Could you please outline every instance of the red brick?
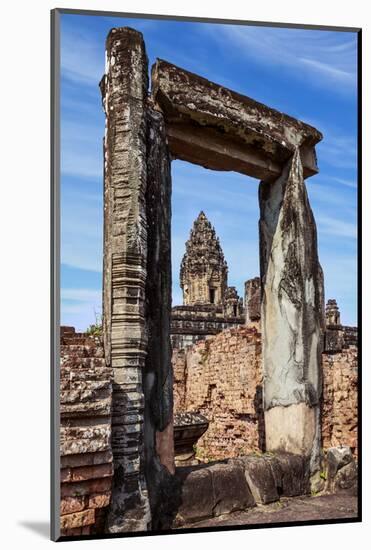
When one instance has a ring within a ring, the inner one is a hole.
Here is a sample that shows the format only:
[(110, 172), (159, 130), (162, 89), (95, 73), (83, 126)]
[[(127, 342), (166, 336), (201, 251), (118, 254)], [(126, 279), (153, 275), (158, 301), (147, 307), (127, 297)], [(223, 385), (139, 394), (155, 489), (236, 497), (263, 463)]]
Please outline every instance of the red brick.
[(102, 479), (71, 483), (61, 483), (61, 497), (74, 496), (72, 497), (88, 495), (96, 493), (100, 493), (111, 490), (112, 479), (109, 477)]
[(85, 497), (66, 497), (61, 499), (60, 510), (61, 515), (69, 514), (75, 512), (82, 511), (85, 507)]
[(88, 525), (93, 525), (95, 521), (95, 514), (94, 510), (91, 509), (83, 511), (74, 513), (62, 516), (61, 515), (60, 521), (60, 525), (61, 529), (72, 529), (82, 527)]
[(76, 468), (71, 469), (71, 481), (85, 481), (85, 480), (109, 477), (113, 475), (113, 464), (111, 463), (109, 464), (104, 464), (93, 466), (87, 466)]
[(110, 502), (111, 492), (109, 492), (111, 491), (103, 493), (89, 496), (88, 505), (89, 508), (102, 508), (108, 506)]

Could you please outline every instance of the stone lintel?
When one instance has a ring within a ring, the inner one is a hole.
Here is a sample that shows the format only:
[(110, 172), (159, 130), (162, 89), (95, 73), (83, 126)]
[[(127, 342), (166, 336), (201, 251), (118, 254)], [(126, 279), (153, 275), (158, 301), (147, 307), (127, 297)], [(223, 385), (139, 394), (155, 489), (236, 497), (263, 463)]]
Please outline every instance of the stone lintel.
[(216, 170), (231, 170), (267, 181), (271, 181), (278, 177), (284, 164), (292, 155), (296, 147), (300, 146), (304, 177), (308, 177), (318, 172), (314, 146), (322, 139), (322, 134), (313, 127), (300, 121), (208, 80), (162, 60), (157, 60), (152, 69), (152, 97), (164, 114), (170, 150), (173, 157), (178, 158)]

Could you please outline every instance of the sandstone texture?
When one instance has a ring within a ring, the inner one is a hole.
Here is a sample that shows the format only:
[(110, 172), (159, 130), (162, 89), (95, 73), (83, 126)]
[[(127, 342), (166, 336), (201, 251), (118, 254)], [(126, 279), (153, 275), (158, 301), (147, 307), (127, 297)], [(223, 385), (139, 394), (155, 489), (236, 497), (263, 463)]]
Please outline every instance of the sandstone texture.
[(262, 289), (262, 330), (264, 377), (264, 401), (267, 450), (293, 452), (311, 457), (311, 472), (319, 471), (320, 465), (320, 406), (322, 385), (321, 372), (321, 358), (324, 328), (323, 274), (318, 260), (316, 226), (306, 191), (299, 149), (297, 149), (280, 176), (274, 183), (261, 182), (259, 190), (260, 214), (260, 250)]
[(182, 525), (181, 528), (209, 529), (213, 527), (252, 526), (257, 525), (277, 525), (281, 523), (292, 523), (313, 521), (326, 523), (330, 520), (348, 519), (355, 521), (359, 518), (357, 497), (339, 493), (316, 496), (302, 496), (291, 498), (283, 498), (268, 505), (251, 508), (241, 511), (237, 511), (232, 513), (227, 516), (223, 515), (201, 520), (196, 522), (190, 522)]
[[(177, 350), (186, 349), (201, 340), (226, 330), (244, 325), (245, 320), (243, 311), (237, 315), (226, 315), (226, 310), (224, 305), (216, 305), (212, 304), (196, 305), (191, 305), (173, 306), (171, 314), (171, 341), (173, 350)], [(239, 305), (237, 310), (241, 311)]]
[(174, 416), (174, 444), (176, 459), (176, 465), (181, 466), (195, 464), (199, 464), (195, 456), (196, 452), (196, 443), (208, 428), (209, 422), (204, 416), (198, 413), (187, 412), (185, 413), (176, 413)]
[(145, 316), (148, 339), (147, 353), (143, 378), (143, 384), (145, 399), (144, 436), (145, 458), (145, 469), (151, 509), (151, 528), (156, 530), (170, 527), (173, 520), (174, 509), (177, 505), (177, 488), (175, 479), (173, 417), (173, 374), (171, 366), (170, 319), (171, 311), (171, 190), (170, 157), (166, 140), (164, 120), (162, 114), (147, 104), (147, 180), (146, 195), (147, 241), (147, 274), (145, 292)]
[(358, 466), (351, 451), (350, 447), (344, 446), (332, 447), (327, 450), (326, 457), (326, 490), (329, 492), (344, 492), (356, 496), (358, 487)]
[(206, 467), (190, 468), (178, 468), (177, 475), (181, 485), (181, 503), (173, 526), (179, 526), (185, 523), (232, 512), (236, 510), (243, 510), (256, 504), (246, 481), (243, 468), (238, 464), (222, 464), (218, 463)]
[(145, 199), (147, 180), (146, 145), (146, 132), (147, 124), (146, 109), (148, 78), (147, 59), (142, 35), (133, 29), (117, 28), (110, 31), (106, 41), (106, 71), (101, 83), (102, 98), (106, 117), (106, 128), (104, 144), (104, 248), (103, 313), (104, 345), (107, 364), (112, 366), (114, 375), (113, 392), (112, 447), (114, 459), (114, 482), (112, 500), (108, 517), (108, 530), (113, 533), (127, 531), (146, 530), (151, 520), (147, 487), (144, 472), (144, 447), (143, 438), (144, 404), (143, 378), (148, 342), (145, 320), (145, 291), (147, 272), (147, 238), (146, 203)]
[(112, 490), (113, 460), (111, 446), (112, 384), (113, 378), (111, 368), (106, 365), (102, 343), (98, 337), (89, 337), (77, 333), (70, 327), (61, 327), (60, 402), (60, 460), (61, 466), (60, 477), (61, 481), (60, 526), (62, 536), (100, 533), (104, 530), (105, 513), (110, 502)]
[(253, 279), (251, 279), (245, 282), (245, 304), (246, 320), (246, 324), (253, 322), (259, 321), (261, 317), (261, 282), (260, 277), (256, 277)]
[(276, 179), (281, 173), (283, 164), (291, 157), (296, 147), (301, 145), (306, 177), (317, 172), (314, 146), (323, 136), (313, 127), (268, 107), (251, 99), (162, 60), (157, 60), (152, 69), (152, 95), (155, 101), (163, 111), (167, 122), (167, 134), (172, 156), (216, 170), (234, 170), (265, 181)]
[(177, 468), (177, 475), (181, 488), (181, 502), (173, 525), (177, 527), (206, 519), (253, 508), (257, 505), (265, 505), (279, 501), (280, 497), (302, 495), (308, 493), (308, 478), (303, 457), (286, 453), (250, 455), (241, 458), (194, 467)]

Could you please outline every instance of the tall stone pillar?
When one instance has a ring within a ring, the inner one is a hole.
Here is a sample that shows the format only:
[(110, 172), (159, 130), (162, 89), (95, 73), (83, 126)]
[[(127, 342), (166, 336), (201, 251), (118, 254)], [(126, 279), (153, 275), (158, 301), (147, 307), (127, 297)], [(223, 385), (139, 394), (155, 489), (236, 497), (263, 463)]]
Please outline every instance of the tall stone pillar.
[(176, 486), (177, 482), (173, 475), (175, 471), (173, 425), (173, 376), (171, 360), (170, 326), (171, 306), (171, 165), (166, 136), (165, 125), (162, 113), (152, 108), (149, 101), (147, 112), (147, 185), (146, 198), (148, 233), (148, 249), (146, 299), (146, 316), (148, 331), (148, 351), (144, 376), (145, 408), (145, 423), (144, 427), (146, 475), (152, 514), (152, 529), (170, 529), (179, 505), (179, 493)]
[(307, 455), (311, 476), (319, 471), (320, 463), (321, 433), (320, 424), (320, 401), (322, 388), (321, 363), (324, 323), (323, 273), (318, 259), (316, 227), (305, 186), (299, 148), (297, 148), (293, 156), (287, 163), (280, 177), (273, 183), (261, 182), (259, 190), (260, 214), (260, 252), (262, 287), (262, 327), (266, 448), (271, 451), (282, 450)]
[(146, 530), (151, 521), (148, 496), (144, 474), (143, 418), (144, 412), (143, 371), (145, 365), (147, 346), (147, 336), (145, 322), (145, 293), (147, 250), (147, 228), (145, 199), (147, 178), (146, 159), (146, 108), (148, 81), (148, 69), (144, 43), (141, 33), (128, 28), (110, 30), (106, 43), (106, 72), (101, 82), (101, 89), (106, 116), (104, 188), (104, 266), (103, 299), (104, 344), (107, 363), (112, 365), (114, 374), (113, 395), (112, 442), (114, 465), (114, 478), (111, 504), (107, 520), (107, 528), (110, 533), (130, 531)]

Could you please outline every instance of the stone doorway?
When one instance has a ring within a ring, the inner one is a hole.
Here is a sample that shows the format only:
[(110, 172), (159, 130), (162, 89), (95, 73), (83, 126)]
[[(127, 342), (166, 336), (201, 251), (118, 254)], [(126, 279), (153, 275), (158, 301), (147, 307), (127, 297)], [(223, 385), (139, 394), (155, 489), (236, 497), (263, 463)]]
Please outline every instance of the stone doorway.
[(110, 532), (146, 529), (151, 521), (155, 529), (164, 524), (164, 517), (171, 514), (172, 503), (166, 498), (174, 481), (171, 350), (170, 341), (171, 280), (170, 234), (171, 206), (171, 159), (177, 158), (215, 170), (234, 171), (259, 179), (260, 223), (260, 266), (262, 286), (262, 318), (265, 426), (268, 450), (280, 449), (305, 455), (313, 475), (319, 470), (321, 369), (322, 332), (324, 327), (323, 278), (317, 252), (316, 228), (303, 180), (317, 173), (315, 146), (322, 137), (316, 128), (159, 59), (152, 68), (152, 89), (148, 94), (148, 65), (142, 35), (133, 29), (119, 28), (109, 32), (106, 45), (107, 67), (100, 86), (106, 114), (104, 208), (104, 341), (106, 360), (114, 370), (113, 398), (112, 443), (115, 470), (112, 502), (108, 522)]

